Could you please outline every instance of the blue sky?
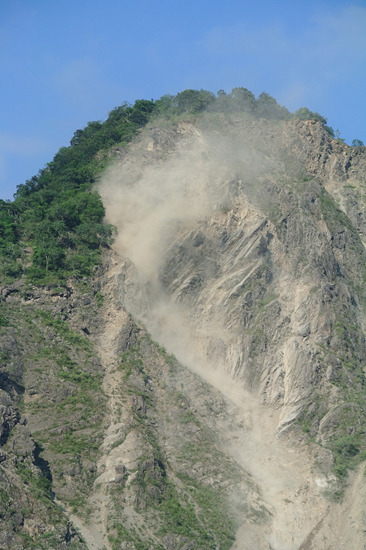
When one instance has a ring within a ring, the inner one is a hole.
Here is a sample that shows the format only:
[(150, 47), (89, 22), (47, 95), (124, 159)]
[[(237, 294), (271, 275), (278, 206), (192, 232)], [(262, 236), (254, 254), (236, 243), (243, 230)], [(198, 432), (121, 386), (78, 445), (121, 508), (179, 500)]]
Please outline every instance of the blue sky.
[(136, 0), (132, 2), (121, 0), (64, 0), (59, 2), (46, 0), (0, 0), (0, 66), (1, 70), (0, 105), (0, 198), (11, 199), (17, 185), (34, 175), (49, 162), (60, 147), (68, 144), (75, 130), (84, 127), (90, 120), (104, 120), (110, 110), (126, 101), (131, 102), (137, 99), (156, 99), (165, 94), (175, 94), (187, 88), (230, 91), (233, 87), (243, 86), (258, 94), (265, 90), (292, 111), (304, 105), (324, 116), (349, 144), (355, 138), (366, 141), (365, 104), (366, 76), (366, 1), (312, 0), (300, 1), (274, 0), (200, 0), (196, 1)]

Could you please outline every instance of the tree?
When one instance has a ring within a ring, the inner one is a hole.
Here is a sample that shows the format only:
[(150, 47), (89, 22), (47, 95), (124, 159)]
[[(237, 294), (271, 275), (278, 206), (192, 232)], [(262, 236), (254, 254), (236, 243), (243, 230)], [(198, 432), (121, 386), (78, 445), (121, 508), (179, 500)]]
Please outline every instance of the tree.
[(215, 101), (215, 95), (211, 92), (204, 90), (198, 90), (188, 89), (177, 94), (176, 99), (177, 109), (179, 113), (186, 112), (193, 112), (191, 113), (202, 111), (208, 106)]
[(253, 93), (247, 89), (243, 87), (237, 87), (233, 88), (230, 94), (230, 103), (234, 111), (242, 111), (252, 113), (254, 112), (256, 102), (255, 97)]
[(64, 267), (64, 261), (66, 256), (65, 252), (58, 242), (54, 240), (49, 240), (40, 245), (35, 247), (33, 257), (33, 267), (40, 270), (41, 274), (44, 269), (46, 276), (49, 271), (58, 271)]
[(266, 118), (271, 119), (285, 119), (290, 117), (290, 113), (286, 108), (279, 105), (275, 99), (269, 94), (263, 91), (259, 96), (256, 101), (256, 109), (255, 109), (257, 116)]
[(173, 113), (176, 106), (176, 100), (175, 96), (168, 94), (163, 96), (155, 102), (157, 112), (161, 115), (165, 115), (168, 116)]
[(357, 147), (364, 146), (364, 144), (362, 140), (358, 139), (353, 139), (352, 144), (353, 147)]
[(340, 131), (339, 129), (336, 129), (334, 134), (335, 134), (334, 136), (337, 141), (343, 143), (345, 142), (344, 138), (341, 138)]
[(320, 115), (319, 113), (310, 111), (309, 109), (305, 107), (300, 107), (294, 114), (295, 117), (300, 119), (301, 120), (316, 120), (320, 122), (324, 125), (328, 124), (327, 123), (327, 119)]

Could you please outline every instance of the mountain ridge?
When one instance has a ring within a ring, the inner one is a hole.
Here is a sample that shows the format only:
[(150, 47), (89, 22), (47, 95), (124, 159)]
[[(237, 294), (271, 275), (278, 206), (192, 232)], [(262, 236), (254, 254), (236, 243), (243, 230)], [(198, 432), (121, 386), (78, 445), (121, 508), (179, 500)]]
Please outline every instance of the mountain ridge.
[[(152, 120), (127, 147), (113, 146), (109, 153), (110, 165), (96, 183), (109, 223), (117, 227), (118, 234), (112, 246), (104, 234), (101, 265), (94, 267), (92, 275), (45, 283), (4, 282), (1, 289), (2, 394), (2, 463), (4, 529), (0, 532), (0, 546), (11, 548), (187, 549), (212, 548), (297, 550), (359, 548), (364, 544), (363, 467), (366, 446), (364, 428), (365, 292), (364, 147), (350, 147), (332, 138), (321, 121), (254, 119), (245, 115), (209, 112), (176, 122)], [(8, 491), (11, 479), (19, 497)]]

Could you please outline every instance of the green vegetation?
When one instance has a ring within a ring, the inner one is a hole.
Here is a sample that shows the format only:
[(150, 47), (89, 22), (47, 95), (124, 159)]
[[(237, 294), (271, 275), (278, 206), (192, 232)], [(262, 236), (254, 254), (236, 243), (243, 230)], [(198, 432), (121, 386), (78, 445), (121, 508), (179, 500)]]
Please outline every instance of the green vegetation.
[(256, 98), (252, 92), (243, 87), (235, 87), (229, 94), (223, 90), (219, 90), (216, 95), (211, 92), (204, 90), (195, 90), (189, 89), (179, 93), (175, 96), (169, 95), (165, 95), (155, 102), (153, 115), (162, 115), (171, 118), (184, 114), (196, 114), (204, 111), (208, 112), (233, 113), (244, 113), (257, 118), (263, 118), (275, 120), (288, 120), (292, 118), (303, 120), (316, 120), (320, 122), (332, 136), (334, 134), (333, 130), (326, 126), (327, 120), (319, 114), (311, 111), (305, 107), (300, 109), (294, 113), (290, 113), (286, 108), (278, 104), (276, 100), (270, 94), (263, 92)]
[(164, 346), (160, 345), (157, 343), (155, 343), (155, 346), (158, 352), (169, 366), (172, 367), (177, 364), (177, 360), (174, 354), (169, 354), (166, 350)]
[(5, 327), (9, 326), (9, 322), (7, 318), (1, 313), (0, 314), (0, 327)]
[(142, 357), (139, 344), (137, 344), (126, 351), (122, 354), (120, 363), (118, 368), (123, 371), (125, 380), (129, 378), (133, 371), (136, 370), (138, 374), (144, 374), (144, 381), (146, 377), (144, 371)]
[[(18, 403), (23, 415), (33, 419), (37, 428), (31, 435), (42, 450), (40, 460), (48, 464), (52, 475), (52, 490), (73, 507), (77, 501), (82, 503), (78, 511), (83, 509), (96, 475), (96, 463), (100, 450), (105, 398), (101, 387), (103, 375), (92, 340), (82, 333), (72, 330), (69, 322), (61, 312), (65, 301), (62, 297), (36, 308), (31, 300), (22, 305), (19, 292), (18, 303), (3, 303), (3, 313), (12, 329), (12, 334), (21, 345), (17, 355), (12, 348), (3, 350), (1, 360), (9, 363), (6, 367), (6, 372), (11, 374), (13, 368), (13, 378), (20, 388), (35, 388), (28, 394), (29, 399)], [(38, 498), (45, 480), (37, 475), (37, 469), (24, 463), (24, 472), (20, 461), (18, 474), (34, 496)], [(88, 308), (93, 314), (98, 310), (90, 292)], [(70, 479), (66, 481), (66, 471), (71, 471)], [(81, 306), (80, 311), (75, 313), (75, 317), (85, 311)], [(8, 330), (3, 327), (4, 339)], [(34, 475), (29, 481), (27, 475)], [(82, 292), (82, 301), (86, 294)], [(40, 544), (34, 548), (43, 548)]]
[(352, 468), (361, 462), (366, 459), (366, 451), (360, 452), (360, 437), (354, 434), (352, 435), (345, 435), (334, 438), (332, 442), (332, 447), (334, 458), (334, 471), (338, 477), (342, 478), (346, 477), (348, 469)]
[[(39, 550), (48, 550), (52, 548), (59, 548), (61, 540), (67, 529), (67, 521), (63, 516), (61, 509), (53, 502), (50, 479), (30, 462), (26, 461), (17, 461), (14, 465), (14, 471), (10, 479), (2, 472), (2, 484), (10, 490), (0, 488), (0, 514), (3, 530), (7, 529), (7, 533), (11, 536), (10, 544), (5, 547)], [(22, 522), (34, 522), (35, 517), (39, 518), (40, 529), (26, 531)], [(74, 537), (67, 545), (71, 550), (86, 548), (78, 538)], [(19, 483), (20, 479), (24, 483), (21, 491)], [(47, 530), (43, 530), (47, 526)]]
[(364, 145), (363, 141), (359, 139), (353, 139), (351, 145), (354, 147), (363, 147)]
[(139, 100), (132, 106), (124, 105), (113, 110), (105, 122), (91, 122), (82, 130), (76, 130), (69, 147), (62, 147), (47, 166), (24, 184), (18, 186), (14, 203), (0, 202), (1, 217), (0, 228), (1, 243), (0, 252), (3, 262), (1, 277), (6, 280), (18, 277), (24, 272), (28, 281), (38, 284), (63, 284), (68, 277), (80, 278), (90, 275), (92, 268), (100, 261), (100, 248), (108, 244), (113, 236), (113, 227), (103, 224), (104, 208), (98, 194), (92, 191), (97, 176), (106, 164), (106, 152), (115, 144), (124, 145), (135, 136), (140, 127), (146, 123), (154, 105), (152, 101)]
[[(331, 372), (329, 382), (339, 389), (338, 400), (330, 409), (326, 397), (316, 394), (312, 396), (312, 404), (307, 407), (299, 421), (301, 428), (309, 437), (310, 441), (316, 441), (320, 421), (329, 413), (328, 421), (323, 429), (324, 446), (332, 451), (333, 461), (333, 470), (341, 484), (345, 481), (349, 470), (354, 468), (366, 459), (366, 433), (364, 428), (366, 420), (366, 412), (364, 408), (366, 393), (364, 359), (366, 353), (364, 336), (361, 329), (355, 322), (354, 316), (347, 308), (345, 304), (338, 303), (334, 308), (334, 320), (331, 340), (326, 344), (317, 344), (321, 351), (318, 356), (321, 365), (326, 365)], [(337, 494), (339, 498), (342, 494), (342, 489)]]
[(32, 486), (33, 493), (38, 499), (44, 501), (45, 498), (50, 501), (52, 497), (51, 492), (51, 479), (44, 474), (37, 475), (34, 473), (34, 469), (30, 468), (25, 462), (16, 462), (16, 471), (18, 475), (22, 478), (26, 485)]
[(173, 532), (195, 540), (198, 548), (213, 549), (217, 548), (228, 549), (232, 546), (235, 536), (236, 525), (231, 516), (225, 512), (227, 505), (218, 491), (214, 488), (201, 486), (195, 481), (184, 475), (185, 488), (188, 495), (179, 497), (172, 484), (168, 484), (167, 493), (159, 508), (163, 512), (164, 522), (162, 529), (162, 534)]
[(332, 127), (327, 126), (327, 119), (318, 113), (310, 111), (307, 107), (303, 107), (299, 109), (294, 113), (295, 117), (301, 120), (314, 120), (318, 121), (323, 125), (326, 130), (333, 138), (335, 137), (335, 133)]
[(98, 450), (98, 446), (93, 442), (91, 437), (85, 436), (80, 436), (80, 434), (67, 433), (62, 439), (57, 440), (50, 442), (49, 448), (56, 453), (65, 454), (70, 454), (78, 456), (82, 453), (96, 452)]

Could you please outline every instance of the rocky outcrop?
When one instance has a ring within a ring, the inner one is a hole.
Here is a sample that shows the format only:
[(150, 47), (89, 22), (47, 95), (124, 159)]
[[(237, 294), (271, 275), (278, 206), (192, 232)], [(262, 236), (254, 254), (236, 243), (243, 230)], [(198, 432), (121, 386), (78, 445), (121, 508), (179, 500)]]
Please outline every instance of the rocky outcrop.
[(95, 459), (89, 445), (98, 440), (98, 433), (90, 435), (90, 426), (101, 424), (103, 416), (98, 410), (98, 403), (102, 403), (100, 362), (83, 329), (87, 321), (89, 335), (98, 325), (98, 317), (92, 314), (97, 310), (95, 295), (98, 290), (89, 288), (84, 290), (68, 288), (41, 288), (26, 286), (23, 282), (1, 289), (2, 325), (0, 329), (1, 354), (0, 359), (0, 445), (1, 502), (3, 506), (0, 548), (15, 549), (35, 547), (40, 548), (86, 548), (84, 543), (55, 499), (62, 498), (64, 506), (84, 498), (96, 470)]

